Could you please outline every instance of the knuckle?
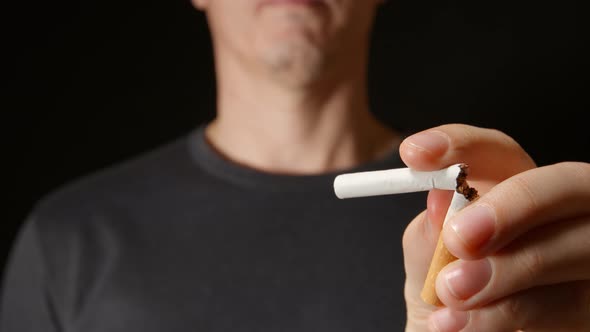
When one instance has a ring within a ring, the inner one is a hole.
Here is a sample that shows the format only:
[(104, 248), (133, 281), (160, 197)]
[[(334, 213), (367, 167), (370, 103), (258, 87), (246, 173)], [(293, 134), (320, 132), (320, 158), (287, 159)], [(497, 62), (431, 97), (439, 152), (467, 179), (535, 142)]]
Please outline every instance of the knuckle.
[(511, 150), (520, 151), (524, 151), (520, 144), (512, 137), (504, 132), (498, 129), (492, 128), (485, 128), (486, 133), (488, 136), (493, 138), (493, 141), (499, 142), (502, 147), (507, 147)]
[(467, 134), (468, 130), (463, 130), (463, 125), (445, 125), (437, 127), (437, 130), (441, 131), (447, 135), (449, 142), (449, 151), (453, 154), (460, 154), (468, 150), (468, 148), (471, 143), (471, 138), (467, 137), (470, 136)]
[(454, 123), (452, 124), (447, 124), (439, 126), (435, 129), (437, 129), (448, 134), (452, 145), (454, 149), (459, 150), (464, 149), (475, 141), (482, 136), (477, 132), (481, 130), (480, 128), (469, 125), (458, 123)]
[(525, 176), (514, 176), (510, 181), (510, 183), (513, 188), (511, 188), (511, 192), (516, 193), (522, 195), (521, 200), (520, 205), (530, 211), (535, 210), (540, 206), (535, 192), (529, 178)]
[(526, 280), (536, 280), (541, 275), (543, 275), (545, 266), (545, 259), (538, 248), (534, 247), (530, 247), (522, 251), (522, 252), (515, 256), (516, 261), (516, 265), (524, 272), (522, 277)]
[(521, 297), (515, 296), (500, 302), (495, 305), (496, 310), (499, 314), (502, 320), (509, 321), (516, 325), (522, 325), (526, 320), (526, 316), (527, 311)]
[(556, 165), (572, 176), (573, 180), (577, 183), (582, 184), (582, 187), (590, 188), (590, 163), (574, 161), (570, 161), (566, 162), (561, 162)]
[(500, 140), (507, 145), (520, 147), (516, 140), (504, 132), (498, 129), (492, 128), (487, 128), (488, 132), (493, 136)]

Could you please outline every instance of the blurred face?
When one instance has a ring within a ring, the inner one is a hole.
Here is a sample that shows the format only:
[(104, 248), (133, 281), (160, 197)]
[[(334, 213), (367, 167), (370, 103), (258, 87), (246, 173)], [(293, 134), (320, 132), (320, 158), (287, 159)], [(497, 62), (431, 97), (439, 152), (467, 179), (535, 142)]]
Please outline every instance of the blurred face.
[(206, 12), (212, 34), (217, 58), (232, 57), (249, 70), (266, 72), (290, 84), (304, 85), (314, 81), (331, 67), (345, 67), (347, 63), (367, 47), (371, 25), (378, 0), (193, 0), (196, 6)]

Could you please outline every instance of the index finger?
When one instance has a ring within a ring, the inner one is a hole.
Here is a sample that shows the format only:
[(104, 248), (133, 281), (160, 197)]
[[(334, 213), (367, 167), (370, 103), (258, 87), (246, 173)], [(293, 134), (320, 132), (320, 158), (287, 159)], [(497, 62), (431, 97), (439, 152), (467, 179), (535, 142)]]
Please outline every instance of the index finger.
[(400, 146), (400, 156), (407, 166), (416, 170), (429, 171), (443, 168), (454, 163), (467, 163), (470, 167), (470, 179), (499, 182), (513, 175), (535, 167), (534, 161), (514, 139), (502, 132), (497, 130), (460, 124), (449, 124), (428, 129), (410, 136), (404, 140)]

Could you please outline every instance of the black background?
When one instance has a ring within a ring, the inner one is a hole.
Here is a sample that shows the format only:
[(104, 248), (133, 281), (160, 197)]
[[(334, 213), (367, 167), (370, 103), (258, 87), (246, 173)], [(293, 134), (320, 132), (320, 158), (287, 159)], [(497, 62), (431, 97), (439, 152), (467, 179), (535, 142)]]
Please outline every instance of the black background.
[[(22, 1), (3, 13), (7, 16), (3, 52), (7, 56), (8, 98), (4, 98), (3, 120), (5, 181), (3, 206), (8, 212), (2, 220), (2, 264), (19, 226), (37, 200), (64, 183), (142, 152), (185, 133), (214, 115), (215, 91), (211, 45), (204, 15), (192, 8), (189, 0), (140, 1), (136, 0)], [(380, 118), (401, 130), (417, 130), (448, 122), (460, 122), (500, 129), (515, 137), (540, 165), (566, 160), (590, 161), (590, 136), (584, 115), (588, 110), (588, 53), (582, 49), (588, 44), (587, 11), (582, 9), (582, 1), (478, 1), (390, 0), (380, 9), (375, 27), (370, 66), (370, 90), (373, 109)]]

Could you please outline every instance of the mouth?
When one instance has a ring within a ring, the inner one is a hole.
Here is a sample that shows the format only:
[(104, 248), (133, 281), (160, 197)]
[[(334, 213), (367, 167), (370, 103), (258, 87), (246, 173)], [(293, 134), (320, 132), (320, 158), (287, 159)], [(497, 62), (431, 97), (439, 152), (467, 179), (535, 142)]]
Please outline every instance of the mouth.
[(259, 4), (259, 8), (269, 6), (288, 5), (311, 6), (321, 6), (325, 5), (325, 0), (264, 0)]

